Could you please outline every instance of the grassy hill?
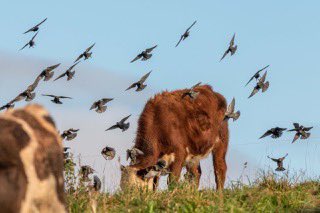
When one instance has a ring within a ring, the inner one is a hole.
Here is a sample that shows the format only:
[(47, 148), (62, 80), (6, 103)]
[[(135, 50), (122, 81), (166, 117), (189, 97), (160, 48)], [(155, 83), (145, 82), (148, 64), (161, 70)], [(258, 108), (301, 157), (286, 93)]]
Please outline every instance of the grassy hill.
[(135, 190), (119, 191), (113, 194), (93, 192), (88, 192), (88, 187), (80, 186), (74, 191), (68, 193), (67, 198), (69, 212), (91, 212), (95, 210), (98, 212), (219, 212), (303, 212), (307, 211), (312, 212), (320, 212), (320, 181), (316, 180), (307, 180), (301, 181), (301, 178), (290, 178), (284, 175), (280, 177), (270, 172), (261, 174), (258, 179), (247, 185), (237, 182), (226, 189), (221, 193), (216, 192), (212, 189), (198, 190), (186, 183), (182, 183), (170, 189), (156, 192), (146, 192), (143, 190)]

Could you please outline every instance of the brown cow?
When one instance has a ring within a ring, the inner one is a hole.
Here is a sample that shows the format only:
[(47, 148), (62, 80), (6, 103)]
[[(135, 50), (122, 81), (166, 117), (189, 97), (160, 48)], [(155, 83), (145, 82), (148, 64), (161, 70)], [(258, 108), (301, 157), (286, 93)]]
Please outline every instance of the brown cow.
[(22, 109), (8, 111), (0, 116), (0, 202), (1, 212), (66, 212), (65, 205), (63, 179), (63, 162), (62, 141), (56, 129), (53, 121), (46, 110), (38, 105), (30, 105)]
[(198, 86), (193, 90), (200, 94), (194, 99), (183, 95), (189, 90), (178, 90), (171, 92), (164, 92), (155, 96), (147, 102), (138, 122), (138, 128), (134, 148), (142, 151), (143, 155), (136, 156), (136, 160), (132, 165), (125, 167), (121, 166), (121, 188), (134, 185), (145, 186), (152, 188), (157, 185), (158, 177), (146, 180), (144, 176), (149, 167), (156, 165), (159, 159), (165, 160), (169, 171), (169, 183), (178, 180), (183, 166), (185, 166), (188, 172), (198, 183), (201, 175), (200, 160), (206, 157), (209, 153), (213, 153), (213, 162), (217, 189), (223, 189), (224, 185), (227, 167), (225, 158), (228, 146), (229, 135), (228, 134), (228, 123), (224, 119), (227, 106), (225, 98), (218, 93), (214, 92), (209, 85)]

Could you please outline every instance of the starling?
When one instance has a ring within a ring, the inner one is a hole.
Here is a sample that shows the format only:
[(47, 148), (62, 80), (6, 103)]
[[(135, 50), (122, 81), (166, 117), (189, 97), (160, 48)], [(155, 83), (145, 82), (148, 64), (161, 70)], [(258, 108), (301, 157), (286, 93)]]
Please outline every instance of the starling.
[(286, 128), (274, 127), (276, 128), (272, 128), (266, 131), (259, 139), (272, 135), (270, 136), (275, 139), (281, 137), (283, 133), (283, 131), (287, 130)]
[(96, 109), (95, 111), (99, 113), (102, 113), (106, 111), (107, 107), (107, 106), (104, 105), (113, 100), (113, 98), (104, 98), (102, 99), (101, 99), (93, 103), (90, 109), (91, 110)]
[(130, 126), (130, 123), (129, 122), (127, 123), (124, 122), (132, 115), (130, 115), (124, 118), (120, 121), (118, 122), (114, 125), (107, 129), (106, 131), (116, 129), (118, 128), (122, 130), (122, 132), (126, 131)]
[(44, 94), (41, 95), (44, 96), (52, 97), (55, 98), (51, 100), (53, 103), (58, 104), (64, 104), (59, 100), (62, 99), (73, 99), (71, 97), (63, 96), (59, 96)]
[(247, 83), (246, 86), (254, 79), (256, 79), (257, 82), (260, 77), (260, 72), (261, 72), (270, 66), (268, 65), (263, 68), (257, 71), (250, 79)]
[(74, 63), (81, 59), (83, 56), (85, 61), (86, 60), (90, 58), (91, 58), (92, 54), (93, 53), (89, 51), (94, 47), (95, 43), (93, 44), (89, 47), (81, 54), (80, 54), (76, 60), (75, 59)]
[(139, 92), (137, 91), (142, 91), (147, 85), (144, 84), (144, 83), (152, 71), (149, 72), (143, 76), (140, 80), (134, 83), (129, 87), (126, 90), (126, 91), (131, 89), (135, 87), (137, 87), (136, 91)]
[(292, 142), (293, 143), (300, 138), (301, 139), (306, 139), (310, 137), (311, 133), (307, 132), (309, 131), (314, 127), (305, 127), (297, 123), (293, 123), (294, 127), (295, 128), (287, 131), (295, 131), (296, 133)]
[(77, 131), (78, 133), (79, 129), (75, 129), (71, 128), (70, 129), (63, 131), (63, 134), (62, 132), (61, 136), (64, 140), (66, 138), (67, 141), (71, 141), (72, 140), (77, 136)]
[(23, 46), (20, 50), (22, 50), (29, 45), (29, 48), (32, 47), (36, 46), (35, 45), (35, 44), (34, 40), (38, 33), (39, 32), (37, 32), (28, 43)]
[(80, 61), (74, 64), (70, 67), (62, 74), (57, 77), (54, 81), (55, 81), (65, 76), (67, 76), (67, 81), (71, 80), (73, 77), (75, 73), (76, 72), (71, 70), (74, 68), (79, 62), (80, 64)]
[(267, 157), (273, 161), (277, 163), (277, 169), (276, 167), (275, 171), (285, 171), (285, 167), (284, 169), (283, 164), (284, 159), (289, 155), (287, 153), (284, 157), (276, 159), (274, 158), (270, 158), (268, 155)]
[(39, 26), (47, 20), (47, 18), (46, 18), (38, 24), (34, 26), (25, 32), (23, 33), (25, 34), (29, 32), (35, 32), (39, 30)]
[(240, 116), (240, 111), (234, 112), (235, 110), (235, 98), (233, 98), (232, 101), (228, 107), (226, 112), (225, 115), (225, 120), (227, 120), (231, 118), (234, 120), (232, 121), (236, 121)]
[(114, 158), (116, 154), (116, 152), (114, 148), (106, 146), (101, 152), (102, 156), (107, 160), (111, 160), (114, 159)]
[(184, 41), (188, 36), (189, 38), (190, 32), (189, 30), (195, 25), (197, 21), (194, 21), (192, 25), (188, 28), (187, 29), (184, 33), (185, 34), (182, 34), (179, 41), (178, 42), (175, 47), (176, 47), (181, 43), (179, 42)]
[(269, 88), (269, 81), (265, 82), (267, 73), (266, 71), (265, 73), (258, 81), (252, 92), (248, 98), (250, 98), (256, 94), (261, 89), (263, 93)]
[(156, 45), (154, 46), (146, 49), (136, 56), (130, 63), (132, 63), (136, 61), (137, 60), (142, 59), (140, 60), (145, 61), (151, 58), (152, 56), (151, 52), (158, 46)]
[(185, 96), (189, 96), (191, 100), (192, 98), (192, 100), (196, 99), (199, 94), (199, 92), (195, 91), (195, 88), (201, 85), (201, 82), (197, 83), (197, 84), (193, 86), (185, 92), (183, 93), (182, 98), (187, 97)]
[(237, 49), (237, 45), (234, 45), (235, 35), (237, 34), (234, 34), (229, 44), (229, 46), (227, 50), (226, 50), (224, 54), (220, 60), (221, 62), (229, 52), (230, 54), (231, 52), (231, 56), (234, 55)]

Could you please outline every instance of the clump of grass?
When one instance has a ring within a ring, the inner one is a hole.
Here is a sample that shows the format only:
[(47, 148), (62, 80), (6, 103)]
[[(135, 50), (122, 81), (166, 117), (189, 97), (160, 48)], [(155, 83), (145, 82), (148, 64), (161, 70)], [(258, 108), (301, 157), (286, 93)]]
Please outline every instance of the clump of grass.
[(85, 185), (80, 182), (77, 173), (69, 171), (66, 176), (66, 189), (70, 188), (67, 183), (72, 183), (72, 190), (66, 190), (67, 194), (67, 203), (69, 212), (168, 212), (215, 212), (219, 211), (228, 212), (293, 212), (310, 210), (315, 211), (317, 207), (320, 207), (320, 180), (301, 180), (298, 175), (294, 175), (289, 178), (288, 174), (277, 175), (272, 172), (262, 172), (258, 174), (257, 179), (248, 184), (244, 184), (239, 181), (233, 184), (221, 193), (217, 192), (212, 189), (197, 190), (194, 186), (186, 182), (182, 182), (168, 189), (154, 192), (141, 189), (132, 189), (123, 191), (119, 190), (113, 194), (96, 192), (91, 191)]

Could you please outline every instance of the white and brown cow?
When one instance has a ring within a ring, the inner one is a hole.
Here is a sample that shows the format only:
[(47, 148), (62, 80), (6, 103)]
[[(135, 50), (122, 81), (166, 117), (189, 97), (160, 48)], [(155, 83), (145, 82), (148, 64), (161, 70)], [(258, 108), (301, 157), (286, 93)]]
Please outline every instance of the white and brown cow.
[(47, 111), (42, 107), (38, 105), (30, 105), (22, 109), (10, 110), (0, 116), (0, 204), (1, 212), (66, 212), (65, 206), (63, 173), (63, 162), (62, 143), (53, 121)]

